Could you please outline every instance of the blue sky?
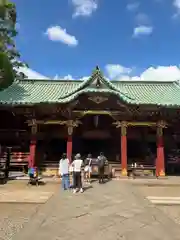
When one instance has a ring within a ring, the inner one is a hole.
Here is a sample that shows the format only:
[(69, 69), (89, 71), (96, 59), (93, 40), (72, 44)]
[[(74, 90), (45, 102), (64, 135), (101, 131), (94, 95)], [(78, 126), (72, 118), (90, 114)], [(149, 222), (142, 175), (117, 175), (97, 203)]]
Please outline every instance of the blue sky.
[(180, 78), (180, 72), (179, 68), (180, 58), (180, 50), (179, 45), (180, 33), (179, 29), (180, 23), (180, 0), (153, 0), (149, 1), (143, 0), (73, 0), (56, 0), (52, 1), (46, 0), (14, 0), (17, 6), (18, 20), (17, 26), (19, 34), (16, 40), (18, 50), (21, 52), (22, 59), (28, 63), (30, 68), (29, 73), (39, 74), (52, 78), (78, 78), (90, 75), (93, 68), (97, 65), (99, 65), (107, 77), (120, 79), (139, 78), (162, 78)]

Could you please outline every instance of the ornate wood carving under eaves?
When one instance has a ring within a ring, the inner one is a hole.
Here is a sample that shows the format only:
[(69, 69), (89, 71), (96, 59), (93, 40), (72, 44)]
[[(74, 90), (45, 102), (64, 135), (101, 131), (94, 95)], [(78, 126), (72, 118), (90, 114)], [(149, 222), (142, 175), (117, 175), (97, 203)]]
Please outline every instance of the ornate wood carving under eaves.
[(28, 118), (36, 117), (35, 116), (35, 109), (31, 107), (27, 108), (21, 107), (17, 107), (13, 109), (13, 112), (18, 115), (23, 115)]
[(95, 96), (87, 98), (97, 104), (100, 104), (108, 100), (108, 98), (106, 97), (99, 96)]
[(30, 125), (31, 129), (31, 132), (34, 136), (37, 132), (37, 126), (38, 128), (36, 119), (32, 119), (27, 121), (29, 127)]
[(60, 125), (66, 125), (68, 129), (68, 134), (71, 135), (72, 135), (73, 131), (74, 128), (80, 126), (78, 125), (82, 124), (82, 122), (78, 120), (68, 120), (66, 121), (60, 121)]
[(161, 120), (159, 122), (158, 120), (157, 126), (160, 128), (166, 128), (167, 127), (167, 123), (165, 121)]

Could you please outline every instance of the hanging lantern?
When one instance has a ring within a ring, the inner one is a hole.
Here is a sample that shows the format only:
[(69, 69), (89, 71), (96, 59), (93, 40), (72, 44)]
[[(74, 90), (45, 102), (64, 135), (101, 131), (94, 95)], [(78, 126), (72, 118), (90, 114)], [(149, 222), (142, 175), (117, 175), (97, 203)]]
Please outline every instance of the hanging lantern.
[(17, 130), (15, 134), (16, 138), (20, 137), (19, 136), (19, 132)]
[(97, 114), (94, 118), (94, 123), (95, 127), (98, 127), (99, 121), (99, 116)]

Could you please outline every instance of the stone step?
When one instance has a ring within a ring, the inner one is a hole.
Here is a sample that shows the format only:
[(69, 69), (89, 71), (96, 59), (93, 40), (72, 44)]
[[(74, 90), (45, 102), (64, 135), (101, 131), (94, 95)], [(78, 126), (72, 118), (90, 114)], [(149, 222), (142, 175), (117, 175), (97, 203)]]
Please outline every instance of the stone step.
[(179, 200), (180, 202), (180, 197), (171, 197), (167, 196), (169, 197), (163, 196), (148, 196), (147, 199), (152, 200), (177, 200), (178, 201)]
[(169, 197), (163, 196), (165, 197), (161, 196), (148, 196), (147, 199), (152, 203), (158, 205), (180, 205), (180, 197)]

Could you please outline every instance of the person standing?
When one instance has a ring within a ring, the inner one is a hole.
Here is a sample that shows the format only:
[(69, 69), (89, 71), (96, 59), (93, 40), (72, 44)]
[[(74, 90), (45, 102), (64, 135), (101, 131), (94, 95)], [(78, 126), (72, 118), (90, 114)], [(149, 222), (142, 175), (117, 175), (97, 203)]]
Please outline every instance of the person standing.
[(69, 160), (66, 155), (65, 152), (62, 156), (62, 157), (59, 163), (59, 174), (62, 178), (62, 186), (63, 190), (65, 190), (69, 189), (69, 184), (70, 186), (69, 181)]
[(69, 169), (69, 176), (70, 184), (70, 188), (73, 189), (74, 187), (73, 188), (74, 185), (73, 180), (74, 182), (74, 177), (73, 176), (74, 170), (72, 166), (72, 164), (70, 164)]
[(84, 166), (85, 164), (84, 170), (85, 174), (84, 174), (86, 182), (90, 183), (92, 168), (92, 155), (90, 154), (88, 154), (87, 158), (85, 160)]
[(73, 180), (74, 190), (73, 192), (75, 193), (79, 191), (82, 193), (83, 193), (82, 180), (81, 176), (82, 172), (83, 160), (82, 161), (81, 156), (80, 154), (76, 154), (75, 159), (72, 163), (73, 171), (73, 175), (74, 179)]
[(107, 160), (103, 153), (104, 152), (101, 152), (97, 159), (98, 161), (98, 167), (99, 181), (100, 185), (102, 183), (104, 183), (104, 173), (105, 165)]

